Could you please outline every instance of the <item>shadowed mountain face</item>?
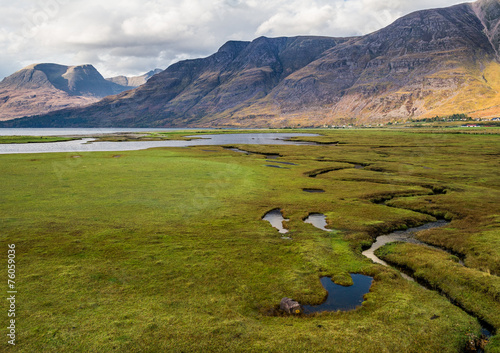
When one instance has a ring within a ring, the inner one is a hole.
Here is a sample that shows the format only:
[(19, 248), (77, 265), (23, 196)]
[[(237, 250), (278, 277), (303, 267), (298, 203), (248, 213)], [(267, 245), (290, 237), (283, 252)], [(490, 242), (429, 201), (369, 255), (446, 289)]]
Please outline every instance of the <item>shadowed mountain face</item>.
[[(272, 101), (286, 101), (286, 106), (281, 106), (279, 110), (290, 118), (305, 114), (311, 119), (327, 123), (332, 120), (341, 119), (348, 122), (358, 121), (369, 122), (385, 121), (392, 118), (403, 118), (460, 112), (472, 113), (483, 107), (499, 104), (498, 95), (500, 87), (495, 80), (499, 71), (498, 58), (490, 40), (485, 34), (485, 28), (469, 3), (448, 8), (416, 12), (375, 33), (353, 40), (329, 50), (321, 59), (314, 62), (285, 80), (272, 91), (272, 99), (257, 105), (261, 111), (273, 106)], [(496, 8), (500, 7), (498, 1), (494, 1)], [(470, 99), (479, 98), (481, 103)]]
[(361, 37), (348, 38), (302, 37), (273, 39), (262, 37), (250, 42), (228, 42), (210, 57), (176, 63), (155, 76), (139, 88), (106, 98), (86, 108), (64, 110), (47, 115), (12, 122), (17, 126), (235, 126), (241, 127), (315, 125), (359, 122), (374, 123), (403, 118), (466, 113), (476, 116), (497, 116), (500, 112), (500, 77), (499, 34), (500, 2), (496, 0), (481, 0), (476, 3), (416, 12), (406, 16), (380, 31)]
[(475, 12), (477, 16), (481, 21), (485, 29), (485, 33), (496, 52), (498, 58), (500, 55), (500, 6), (498, 0), (484, 0), (482, 1), (478, 1), (472, 5)]
[(0, 84), (0, 120), (16, 117), (38, 114), (68, 107), (87, 105), (97, 101), (104, 97), (122, 92), (129, 88), (105, 80), (101, 75), (92, 65), (68, 66), (53, 64), (35, 64), (25, 68), (4, 79)]

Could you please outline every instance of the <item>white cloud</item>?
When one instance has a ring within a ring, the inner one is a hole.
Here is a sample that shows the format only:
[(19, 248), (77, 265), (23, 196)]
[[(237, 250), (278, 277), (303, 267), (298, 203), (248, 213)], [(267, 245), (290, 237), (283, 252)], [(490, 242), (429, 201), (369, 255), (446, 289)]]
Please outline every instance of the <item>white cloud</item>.
[(364, 34), (379, 29), (405, 14), (419, 9), (454, 5), (461, 0), (421, 0), (417, 2), (409, 0), (176, 0), (70, 0), (0, 0), (0, 79), (33, 62), (53, 62), (70, 65), (85, 63), (92, 63), (106, 76), (121, 74), (133, 75), (142, 73), (156, 67), (165, 68), (177, 60), (210, 55), (228, 40), (251, 40), (260, 35), (273, 36), (315, 35), (338, 36), (348, 36)]
[(400, 0), (337, 0), (333, 1), (321, 0), (304, 1), (300, 0), (293, 0), (282, 4), (276, 8), (273, 14), (258, 27), (256, 33), (260, 35), (278, 36), (283, 35), (312, 34), (334, 36), (350, 36), (367, 34), (390, 24), (400, 17), (411, 12), (421, 9), (448, 6), (463, 2), (451, 0), (421, 0), (417, 2)]

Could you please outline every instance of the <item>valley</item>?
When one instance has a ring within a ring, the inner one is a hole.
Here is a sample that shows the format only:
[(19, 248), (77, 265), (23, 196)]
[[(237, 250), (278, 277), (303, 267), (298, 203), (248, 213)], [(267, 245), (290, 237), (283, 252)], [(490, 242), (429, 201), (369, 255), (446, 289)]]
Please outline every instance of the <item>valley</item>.
[[(239, 152), (219, 146), (162, 147), (136, 151), (108, 152), (72, 152), (0, 155), (2, 192), (0, 205), (2, 226), (1, 247), (16, 243), (19, 289), (22, 293), (18, 308), (19, 352), (47, 351), (217, 351), (221, 352), (286, 351), (342, 352), (463, 352), (471, 338), (482, 335), (478, 318), (489, 323), (493, 332), (485, 352), (500, 352), (498, 331), (500, 252), (498, 244), (499, 226), (498, 131), (481, 129), (474, 134), (451, 134), (447, 129), (406, 129), (303, 130), (320, 136), (299, 136), (292, 139), (322, 144), (289, 145), (230, 144)], [(326, 277), (343, 286), (351, 285), (358, 274), (374, 278), (360, 306), (355, 310), (288, 316), (275, 312), (282, 298), (288, 297), (310, 306), (321, 304), (327, 294), (319, 279)], [(379, 257), (406, 268), (445, 293), (446, 297), (401, 277), (398, 271), (372, 262), (361, 254), (379, 235), (420, 225), (446, 218), (450, 224), (416, 233), (419, 240), (448, 250), (455, 255), (413, 244), (397, 244), (382, 248)], [(280, 209), (287, 232), (283, 235), (261, 218), (272, 209)], [(330, 232), (303, 222), (312, 214), (322, 214)], [(193, 135), (193, 131), (161, 133), (163, 138)], [(466, 312), (449, 302), (449, 297), (464, 304)], [(271, 161), (284, 168), (267, 168)], [(450, 281), (461, 285), (450, 291)]]

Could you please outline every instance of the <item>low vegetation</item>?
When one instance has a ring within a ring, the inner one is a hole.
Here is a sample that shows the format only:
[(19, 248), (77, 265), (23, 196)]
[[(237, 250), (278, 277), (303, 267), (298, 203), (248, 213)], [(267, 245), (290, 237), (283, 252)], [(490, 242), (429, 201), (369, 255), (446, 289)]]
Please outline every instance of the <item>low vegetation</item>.
[(473, 268), (465, 267), (458, 262), (456, 256), (437, 250), (406, 243), (404, 244), (392, 243), (378, 250), (377, 256), (387, 261), (412, 272), (414, 277), (430, 287), (441, 291), (450, 297), (459, 305), (470, 312), (474, 313), (481, 319), (495, 329), (500, 328), (500, 311), (491, 309), (497, 308), (500, 301), (500, 278)]
[(61, 142), (65, 141), (74, 140), (74, 138), (63, 137), (45, 136), (36, 137), (32, 136), (0, 136), (0, 144), (4, 144), (25, 143), (33, 143), (56, 142)]
[[(498, 177), (499, 135), (462, 135), (430, 133), (414, 130), (323, 130), (323, 136), (303, 138), (323, 144), (304, 146), (236, 146), (253, 153), (248, 155), (218, 147), (160, 148), (143, 151), (1, 155), (0, 233), (1, 266), (7, 267), (7, 244), (16, 244), (18, 292), (16, 352), (27, 352), (309, 352), (462, 352), (471, 334), (480, 335), (479, 320), (452, 304), (446, 297), (402, 278), (396, 270), (374, 264), (360, 253), (379, 234), (446, 217), (452, 221), (445, 229), (430, 230), (420, 238), (448, 249), (465, 258), (466, 268), (459, 267), (447, 254), (399, 245), (384, 250), (387, 254), (412, 253), (407, 268), (424, 269), (427, 280), (443, 290), (447, 281), (457, 281), (465, 291), (446, 293), (458, 301), (460, 293), (471, 293), (471, 301), (479, 303), (467, 310), (497, 327), (498, 294), (500, 207), (498, 203), (500, 185)], [(273, 310), (285, 296), (306, 304), (319, 304), (326, 294), (318, 279), (327, 275), (340, 284), (350, 284), (350, 272), (373, 276), (374, 282), (361, 307), (354, 311), (295, 317), (273, 316)], [(274, 208), (282, 209), (291, 240), (286, 240), (261, 217)], [(311, 212), (324, 213), (333, 232), (324, 232), (302, 221)], [(280, 155), (278, 160), (295, 163), (280, 169), (266, 167), (268, 154)], [(487, 347), (488, 352), (500, 352), (500, 344), (495, 337)], [(302, 189), (323, 189), (324, 193), (306, 193)], [(6, 314), (8, 302), (3, 302), (0, 310)], [(0, 343), (6, 349), (7, 339)]]

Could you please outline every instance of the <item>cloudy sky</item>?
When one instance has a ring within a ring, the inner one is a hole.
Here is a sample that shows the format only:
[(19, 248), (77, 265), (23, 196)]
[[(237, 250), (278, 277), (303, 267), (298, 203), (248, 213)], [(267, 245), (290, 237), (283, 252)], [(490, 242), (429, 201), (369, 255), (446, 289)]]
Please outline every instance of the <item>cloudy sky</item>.
[(263, 35), (268, 37), (305, 35), (346, 36), (366, 34), (386, 26), (403, 15), (426, 8), (445, 7), (464, 2), (457, 0), (247, 0), (39, 0), (0, 0), (0, 79), (32, 63), (51, 62), (67, 65), (92, 64), (106, 77), (118, 75), (138, 75), (157, 67), (162, 69), (179, 60), (207, 56), (213, 53), (228, 40), (251, 40)]

